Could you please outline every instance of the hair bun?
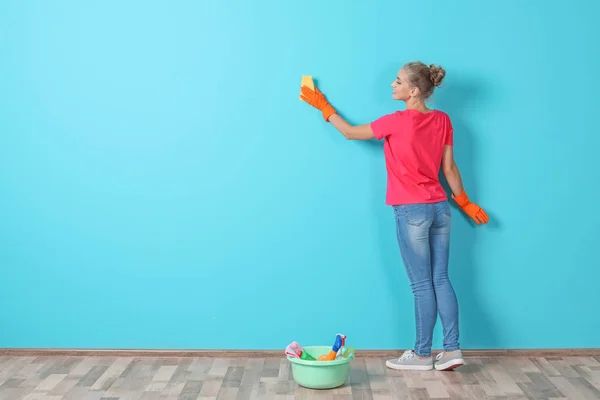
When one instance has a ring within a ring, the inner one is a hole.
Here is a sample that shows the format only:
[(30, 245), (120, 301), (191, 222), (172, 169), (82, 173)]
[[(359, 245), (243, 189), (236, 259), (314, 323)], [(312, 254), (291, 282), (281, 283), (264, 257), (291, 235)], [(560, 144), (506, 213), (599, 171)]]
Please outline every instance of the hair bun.
[(432, 64), (429, 66), (430, 78), (432, 82), (436, 87), (440, 86), (444, 78), (446, 73), (444, 69), (442, 67)]

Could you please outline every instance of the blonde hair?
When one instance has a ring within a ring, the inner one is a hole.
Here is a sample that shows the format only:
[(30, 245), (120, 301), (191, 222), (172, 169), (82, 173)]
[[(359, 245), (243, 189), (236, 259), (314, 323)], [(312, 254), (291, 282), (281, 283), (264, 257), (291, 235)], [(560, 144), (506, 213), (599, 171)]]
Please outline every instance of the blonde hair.
[(403, 68), (407, 73), (410, 84), (418, 88), (420, 92), (420, 96), (424, 100), (430, 97), (433, 93), (435, 88), (440, 86), (446, 74), (445, 70), (440, 66), (435, 66), (434, 64), (426, 65), (422, 62), (418, 61), (416, 62), (410, 62), (404, 65)]

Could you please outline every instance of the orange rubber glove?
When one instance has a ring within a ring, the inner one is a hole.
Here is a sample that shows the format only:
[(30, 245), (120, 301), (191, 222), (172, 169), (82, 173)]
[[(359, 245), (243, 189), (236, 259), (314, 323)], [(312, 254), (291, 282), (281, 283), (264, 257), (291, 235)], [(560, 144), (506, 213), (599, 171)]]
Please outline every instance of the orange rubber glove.
[(329, 122), (330, 116), (337, 113), (337, 112), (326, 99), (319, 89), (315, 87), (314, 91), (306, 86), (301, 86), (301, 99), (322, 112), (325, 121)]
[(335, 360), (337, 353), (336, 351), (330, 350), (329, 353), (323, 355), (319, 357), (318, 357), (317, 361), (330, 361)]
[(470, 201), (465, 191), (463, 189), (462, 193), (457, 196), (453, 196), (453, 198), (462, 210), (474, 220), (478, 225), (482, 223), (486, 225), (489, 220), (489, 217), (481, 207), (474, 203)]

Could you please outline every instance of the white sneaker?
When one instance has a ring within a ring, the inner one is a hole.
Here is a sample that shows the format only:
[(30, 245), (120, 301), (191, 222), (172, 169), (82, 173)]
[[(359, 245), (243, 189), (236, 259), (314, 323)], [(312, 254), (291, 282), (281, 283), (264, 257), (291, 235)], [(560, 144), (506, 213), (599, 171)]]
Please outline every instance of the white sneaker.
[(417, 356), (413, 350), (406, 350), (402, 356), (396, 359), (387, 360), (385, 365), (389, 368), (399, 370), (421, 370), (419, 371), (432, 370), (433, 368), (433, 360), (431, 356), (425, 359), (422, 359)]
[(461, 366), (465, 364), (462, 354), (461, 350), (456, 350), (451, 352), (441, 352), (436, 356), (435, 369), (441, 371), (447, 371), (452, 370)]

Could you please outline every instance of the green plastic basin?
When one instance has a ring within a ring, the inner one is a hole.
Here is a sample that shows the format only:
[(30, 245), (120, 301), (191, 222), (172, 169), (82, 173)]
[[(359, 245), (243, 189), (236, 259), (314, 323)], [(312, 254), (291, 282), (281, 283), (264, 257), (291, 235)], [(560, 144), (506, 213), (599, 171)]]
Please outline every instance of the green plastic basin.
[[(354, 354), (348, 358), (330, 361), (309, 361), (287, 356), (287, 359), (291, 362), (293, 378), (298, 385), (308, 388), (315, 389), (332, 389), (343, 385), (348, 379), (351, 361), (354, 359)], [(308, 346), (302, 347), (306, 352), (315, 358), (328, 353), (331, 349), (331, 345), (327, 346)]]

